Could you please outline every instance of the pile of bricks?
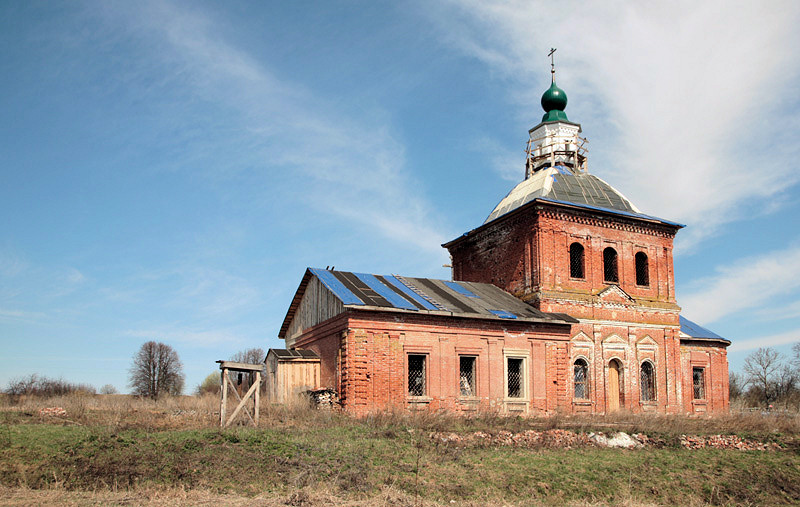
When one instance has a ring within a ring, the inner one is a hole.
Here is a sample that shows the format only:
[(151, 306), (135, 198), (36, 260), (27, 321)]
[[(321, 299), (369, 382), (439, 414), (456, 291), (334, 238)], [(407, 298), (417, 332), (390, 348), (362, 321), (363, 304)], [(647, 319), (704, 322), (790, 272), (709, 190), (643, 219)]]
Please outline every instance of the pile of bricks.
[(49, 407), (47, 408), (43, 408), (39, 410), (39, 416), (44, 417), (67, 417), (67, 411), (61, 407)]
[(723, 435), (697, 436), (681, 435), (680, 442), (682, 447), (689, 449), (701, 449), (705, 448), (726, 449), (734, 449), (746, 451), (758, 450), (757, 451), (777, 450), (781, 447), (776, 443), (764, 443), (756, 441), (743, 439), (735, 435)]
[[(635, 445), (611, 445), (597, 438), (598, 434), (577, 433), (569, 430), (554, 429), (543, 431), (528, 430), (517, 434), (506, 430), (493, 433), (480, 431), (464, 434), (449, 432), (432, 432), (428, 437), (439, 443), (461, 446), (510, 446), (526, 448), (555, 448), (566, 449), (591, 446), (640, 448), (647, 447), (663, 447), (667, 445), (663, 439), (652, 438), (640, 433), (630, 435), (630, 439)], [(680, 435), (680, 445), (687, 449), (701, 449), (705, 448), (765, 451), (776, 450), (782, 448), (776, 443), (766, 443), (743, 439), (735, 435), (723, 435), (701, 436)]]
[(528, 430), (517, 434), (507, 431), (499, 431), (496, 435), (480, 431), (463, 435), (459, 435), (455, 433), (431, 433), (430, 437), (434, 440), (444, 443), (452, 443), (458, 445), (478, 445), (501, 446), (511, 446), (529, 448), (548, 447), (568, 449), (574, 447), (586, 446), (591, 444), (588, 435), (567, 430), (554, 429), (543, 431)]

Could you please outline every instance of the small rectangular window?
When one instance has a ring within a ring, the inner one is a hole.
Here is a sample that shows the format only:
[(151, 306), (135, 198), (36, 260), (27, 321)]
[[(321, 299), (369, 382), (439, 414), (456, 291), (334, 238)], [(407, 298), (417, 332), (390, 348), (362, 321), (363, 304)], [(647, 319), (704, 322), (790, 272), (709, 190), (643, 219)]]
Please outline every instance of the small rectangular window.
[(693, 367), (693, 398), (697, 400), (705, 399), (705, 389), (704, 368), (698, 367)]
[(472, 397), (476, 396), (476, 385), (475, 381), (476, 377), (475, 373), (476, 365), (476, 357), (470, 356), (460, 356), (459, 360), (460, 366), (460, 392), (461, 396)]
[(426, 355), (408, 355), (408, 392), (409, 396), (425, 396), (427, 392), (426, 389)]
[(523, 358), (507, 358), (507, 390), (509, 398), (523, 398)]

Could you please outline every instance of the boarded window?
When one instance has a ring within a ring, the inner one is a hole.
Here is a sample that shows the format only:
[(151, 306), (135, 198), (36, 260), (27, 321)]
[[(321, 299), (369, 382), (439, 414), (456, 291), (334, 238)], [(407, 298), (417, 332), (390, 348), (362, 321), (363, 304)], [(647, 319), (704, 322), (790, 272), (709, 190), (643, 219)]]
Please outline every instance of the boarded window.
[(705, 399), (705, 381), (704, 368), (698, 367), (693, 367), (693, 398), (699, 400)]
[(588, 367), (587, 362), (583, 359), (578, 358), (574, 363), (574, 398), (579, 399), (589, 399)]
[(636, 278), (636, 284), (640, 286), (649, 286), (649, 266), (648, 259), (647, 255), (643, 252), (637, 252), (635, 256)]
[(578, 242), (570, 244), (570, 277), (582, 279), (585, 277), (584, 270), (584, 247)]
[(523, 359), (519, 358), (507, 358), (507, 390), (509, 398), (523, 398), (523, 380), (522, 376), (523, 372)]
[(410, 396), (426, 396), (426, 355), (408, 355), (408, 392)]
[(459, 361), (460, 365), (460, 390), (461, 396), (471, 397), (476, 396), (476, 358), (472, 356), (461, 356)]
[(646, 361), (641, 364), (640, 375), (641, 401), (648, 402), (655, 401), (656, 397), (655, 380), (655, 374), (653, 366), (649, 361)]
[(603, 252), (604, 270), (604, 281), (607, 282), (618, 283), (618, 270), (617, 253), (615, 249), (610, 247), (606, 247)]

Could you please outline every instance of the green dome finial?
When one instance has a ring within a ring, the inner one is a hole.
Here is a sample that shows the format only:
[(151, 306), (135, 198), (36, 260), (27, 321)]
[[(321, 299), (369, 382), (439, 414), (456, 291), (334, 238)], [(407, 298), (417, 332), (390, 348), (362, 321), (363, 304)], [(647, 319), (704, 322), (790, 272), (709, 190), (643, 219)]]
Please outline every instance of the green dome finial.
[(565, 92), (556, 85), (555, 80), (555, 70), (553, 56), (556, 49), (552, 47), (549, 55), (551, 58), (551, 86), (544, 93), (541, 99), (541, 104), (545, 112), (542, 122), (555, 121), (568, 121), (565, 110), (568, 100)]

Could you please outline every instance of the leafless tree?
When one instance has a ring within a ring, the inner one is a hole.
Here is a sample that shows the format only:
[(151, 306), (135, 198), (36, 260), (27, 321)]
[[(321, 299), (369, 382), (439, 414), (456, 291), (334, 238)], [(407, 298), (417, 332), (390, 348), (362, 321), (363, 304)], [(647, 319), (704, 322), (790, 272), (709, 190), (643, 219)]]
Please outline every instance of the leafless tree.
[(116, 388), (111, 384), (106, 384), (100, 388), (100, 394), (109, 395), (118, 394), (118, 392)]
[(230, 360), (232, 361), (253, 364), (260, 364), (264, 362), (266, 354), (262, 348), (252, 348), (240, 351), (233, 355)]
[(182, 392), (184, 381), (183, 367), (178, 355), (172, 347), (163, 343), (152, 341), (145, 342), (134, 357), (132, 366), (130, 370), (130, 385), (135, 395), (146, 396), (154, 399), (165, 394), (177, 395)]
[(731, 401), (740, 398), (744, 393), (744, 382), (741, 374), (734, 372), (730, 372), (729, 377), (729, 398)]
[(777, 381), (782, 365), (781, 356), (778, 352), (771, 348), (764, 348), (762, 347), (748, 356), (745, 361), (744, 366), (745, 378), (746, 382), (764, 404), (768, 404), (775, 400), (778, 395)]

